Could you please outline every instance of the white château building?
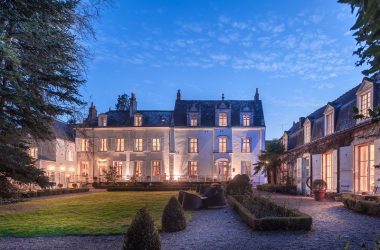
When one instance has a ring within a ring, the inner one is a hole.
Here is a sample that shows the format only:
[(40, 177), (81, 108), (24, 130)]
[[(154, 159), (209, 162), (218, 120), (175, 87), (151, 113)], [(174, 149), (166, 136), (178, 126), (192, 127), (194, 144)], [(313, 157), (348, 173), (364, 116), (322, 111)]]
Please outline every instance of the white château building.
[(200, 181), (227, 180), (238, 174), (244, 173), (250, 176), (254, 184), (266, 182), (265, 176), (253, 176), (253, 164), (257, 162), (260, 152), (265, 148), (265, 125), (262, 105), (257, 88), (253, 100), (225, 100), (224, 95), (221, 100), (182, 100), (180, 91), (178, 89), (175, 105), (173, 111), (152, 110), (138, 110), (136, 97), (132, 92), (130, 100), (130, 109), (123, 111), (112, 110), (98, 115), (95, 106), (91, 104), (88, 116), (82, 126), (76, 128), (75, 146), (76, 150), (77, 172), (81, 181), (91, 182), (104, 180), (104, 171), (111, 166), (116, 166), (120, 181), (127, 180), (134, 178), (139, 181), (150, 181), (155, 182), (171, 180), (190, 181)]

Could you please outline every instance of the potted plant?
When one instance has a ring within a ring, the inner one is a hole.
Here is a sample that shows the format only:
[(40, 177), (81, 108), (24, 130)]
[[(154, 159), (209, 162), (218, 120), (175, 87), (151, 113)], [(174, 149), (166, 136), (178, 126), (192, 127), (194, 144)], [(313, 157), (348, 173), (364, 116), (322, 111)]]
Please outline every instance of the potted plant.
[(327, 184), (324, 180), (320, 179), (315, 179), (312, 184), (312, 188), (314, 195), (315, 200), (317, 201), (321, 201), (325, 199), (326, 190), (327, 188)]

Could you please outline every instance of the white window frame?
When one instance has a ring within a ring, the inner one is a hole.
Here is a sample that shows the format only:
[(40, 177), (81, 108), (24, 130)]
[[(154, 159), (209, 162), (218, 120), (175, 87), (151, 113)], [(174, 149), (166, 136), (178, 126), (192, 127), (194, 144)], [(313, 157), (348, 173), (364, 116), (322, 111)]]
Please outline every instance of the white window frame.
[(218, 138), (218, 152), (221, 153), (227, 153), (228, 147), (228, 138), (224, 136), (222, 136)]
[(134, 141), (134, 152), (142, 152), (143, 150), (143, 138), (135, 138)]
[[(159, 160), (152, 160), (151, 164), (152, 168), (152, 176), (155, 176), (156, 177), (161, 175), (161, 161)], [(157, 169), (158, 167), (158, 171), (157, 173)]]
[(243, 126), (245, 127), (249, 127), (250, 125), (250, 115), (246, 114), (245, 115), (244, 114), (242, 118)]
[(89, 150), (89, 139), (87, 138), (80, 138), (80, 148), (82, 152), (88, 152)]
[(188, 143), (189, 148), (188, 152), (191, 153), (198, 153), (198, 138), (190, 138), (188, 139), (189, 141), (189, 145)]
[(333, 151), (322, 154), (322, 178), (327, 184), (327, 190), (332, 190), (334, 189), (333, 185), (334, 183), (333, 160)]
[(325, 114), (325, 134), (326, 136), (334, 133), (334, 112), (332, 111)]
[(218, 117), (218, 123), (220, 127), (227, 127), (228, 125), (228, 116), (227, 112), (219, 112)]
[(123, 138), (116, 138), (116, 152), (124, 152), (125, 150), (125, 139)]
[(241, 152), (244, 153), (250, 153), (252, 152), (251, 145), (251, 139), (249, 138), (242, 138), (241, 148)]
[(153, 152), (157, 152), (161, 151), (161, 138), (152, 138), (152, 150)]
[(189, 169), (188, 171), (189, 177), (194, 177), (198, 176), (198, 161), (189, 161), (188, 164)]
[(107, 138), (100, 138), (99, 141), (99, 151), (102, 152), (107, 152), (108, 150), (108, 142)]
[[(372, 104), (372, 94), (370, 90), (360, 94), (359, 97), (359, 105), (360, 103), (359, 109), (359, 113), (363, 115), (364, 115), (365, 118), (368, 118), (369, 116), (368, 108), (369, 109), (373, 109)], [(366, 100), (365, 105), (363, 101), (363, 100), (365, 96)]]
[[(375, 184), (375, 169), (374, 165), (375, 165), (374, 161), (375, 151), (374, 142), (368, 143), (355, 146), (355, 193), (369, 192), (373, 192)], [(366, 155), (362, 160), (361, 149), (366, 149)], [(365, 182), (365, 187), (363, 187), (362, 182), (362, 178)], [(366, 168), (366, 171), (362, 171), (362, 168)]]

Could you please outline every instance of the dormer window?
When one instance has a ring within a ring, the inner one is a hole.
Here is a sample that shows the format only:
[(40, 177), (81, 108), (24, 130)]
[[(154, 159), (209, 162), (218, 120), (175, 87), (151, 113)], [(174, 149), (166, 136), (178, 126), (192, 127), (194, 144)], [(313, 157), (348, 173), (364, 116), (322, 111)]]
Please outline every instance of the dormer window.
[(227, 118), (227, 113), (222, 112), (220, 113), (219, 114), (219, 126), (224, 127), (226, 127), (228, 123)]
[(372, 109), (371, 92), (369, 91), (365, 93), (360, 95), (360, 108), (359, 110), (360, 114), (364, 115), (365, 117), (369, 117), (369, 109)]
[(135, 115), (134, 118), (134, 126), (142, 126), (142, 115)]
[(243, 115), (243, 126), (245, 127), (249, 127), (250, 125), (250, 115)]
[(190, 125), (191, 127), (195, 127), (198, 126), (198, 119), (193, 117), (193, 118), (190, 119)]
[(325, 135), (329, 135), (333, 133), (333, 112), (326, 114), (325, 117), (325, 124), (326, 128), (325, 131)]
[(103, 114), (101, 115), (99, 115), (98, 126), (101, 127), (106, 127), (107, 125), (107, 115)]
[(29, 151), (28, 153), (31, 158), (35, 160), (38, 159), (38, 148), (36, 147), (31, 147), (30, 146)]
[(311, 124), (309, 120), (307, 119), (304, 124), (304, 143), (306, 144), (311, 142)]

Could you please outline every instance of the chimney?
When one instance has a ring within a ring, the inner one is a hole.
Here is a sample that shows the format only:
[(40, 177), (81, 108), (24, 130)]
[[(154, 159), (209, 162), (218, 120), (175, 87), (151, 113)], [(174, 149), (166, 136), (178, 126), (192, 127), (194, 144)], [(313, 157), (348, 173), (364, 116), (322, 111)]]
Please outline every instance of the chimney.
[(259, 95), (258, 88), (256, 88), (255, 97), (254, 95), (254, 100), (257, 101), (259, 100)]
[(88, 114), (87, 121), (90, 121), (96, 118), (97, 116), (97, 112), (96, 108), (93, 103), (92, 101), (91, 104), (89, 108), (89, 112)]
[(181, 90), (179, 89), (177, 90), (176, 101), (180, 101), (181, 99)]
[(223, 92), (222, 95), (222, 101), (224, 101), (225, 97)]
[(130, 117), (132, 117), (135, 113), (137, 109), (137, 101), (134, 93), (131, 93), (130, 102), (130, 107), (129, 109), (130, 113)]

